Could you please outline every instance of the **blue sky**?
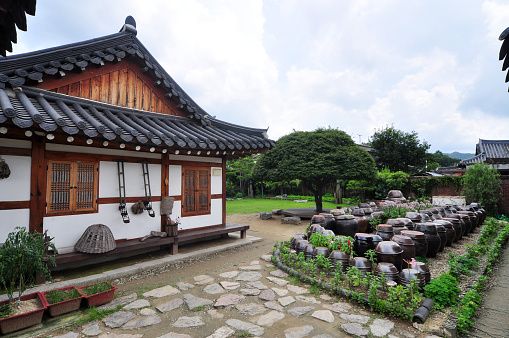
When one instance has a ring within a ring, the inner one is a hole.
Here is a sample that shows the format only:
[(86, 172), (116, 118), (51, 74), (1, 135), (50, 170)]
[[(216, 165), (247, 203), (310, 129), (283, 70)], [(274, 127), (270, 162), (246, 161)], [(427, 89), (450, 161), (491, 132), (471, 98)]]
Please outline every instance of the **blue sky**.
[(402, 1), (398, 0), (346, 1), (323, 0), (305, 1), (218, 0), (212, 1), (140, 0), (104, 1), (47, 0), (38, 2), (36, 16), (28, 18), (28, 32), (18, 32), (18, 44), (14, 45), (15, 54), (84, 40), (117, 32), (122, 27), (126, 15), (133, 15), (137, 22), (138, 37), (159, 62), (202, 108), (219, 119), (242, 125), (269, 129), (269, 137), (276, 139), (295, 130), (310, 130), (328, 126), (346, 131), (356, 141), (366, 142), (376, 129), (391, 125), (406, 132), (416, 131), (421, 139), (431, 144), (431, 150), (473, 152), (478, 139), (509, 139), (509, 94), (498, 56), (501, 43), (497, 37), (509, 24), (509, 5), (501, 1)]

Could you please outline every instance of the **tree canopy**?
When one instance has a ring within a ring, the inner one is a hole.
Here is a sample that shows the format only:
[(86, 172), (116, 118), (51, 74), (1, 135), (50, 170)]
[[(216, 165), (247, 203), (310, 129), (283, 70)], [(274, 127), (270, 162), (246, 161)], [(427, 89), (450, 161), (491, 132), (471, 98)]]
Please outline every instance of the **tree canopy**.
[(430, 161), (438, 163), (441, 167), (453, 166), (457, 165), (460, 160), (456, 158), (453, 158), (448, 155), (442, 153), (442, 152), (438, 150), (434, 153), (430, 155), (430, 160), (428, 161), (428, 165)]
[(466, 196), (469, 202), (476, 202), (485, 206), (490, 214), (494, 214), (496, 209), (495, 208), (501, 197), (502, 192), (500, 174), (497, 169), (493, 168), (487, 164), (483, 163), (476, 163), (476, 164), (469, 166), (462, 179), (463, 183), (463, 192)]
[(314, 195), (318, 212), (322, 212), (322, 200), (323, 190), (328, 184), (335, 183), (337, 179), (345, 181), (355, 179), (374, 180), (376, 169), (372, 157), (364, 150), (354, 143), (350, 136), (343, 131), (329, 128), (330, 129), (320, 129), (310, 132), (296, 131), (279, 139), (276, 143), (275, 147), (262, 156), (256, 164), (253, 175), (259, 179), (278, 181), (289, 181), (298, 178)]
[(388, 126), (383, 129), (376, 130), (370, 139), (370, 144), (373, 149), (372, 153), (379, 169), (388, 168), (392, 171), (402, 171), (410, 174), (418, 172), (424, 169), (426, 165), (427, 151), (431, 146), (425, 141), (421, 143), (416, 132), (406, 133), (393, 127)]

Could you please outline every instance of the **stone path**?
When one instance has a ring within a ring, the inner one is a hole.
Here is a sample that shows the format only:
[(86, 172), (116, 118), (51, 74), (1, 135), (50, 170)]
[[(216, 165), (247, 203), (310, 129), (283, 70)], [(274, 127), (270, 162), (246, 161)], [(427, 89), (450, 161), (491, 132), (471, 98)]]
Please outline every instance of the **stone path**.
[(316, 295), (311, 294), (308, 286), (300, 286), (292, 285), (286, 273), (277, 269), (271, 264), (269, 255), (263, 255), (260, 259), (245, 266), (240, 266), (230, 271), (222, 271), (214, 275), (199, 275), (178, 283), (157, 288), (144, 292), (139, 296), (135, 293), (118, 298), (98, 309), (110, 309), (121, 305), (122, 309), (108, 316), (101, 321), (96, 321), (77, 328), (71, 332), (55, 334), (52, 336), (61, 338), (76, 337), (122, 338), (145, 337), (168, 338), (173, 337), (200, 337), (219, 338), (244, 336), (265, 337), (286, 337), (290, 338), (307, 337), (319, 338), (357, 336), (366, 337), (428, 337), (412, 329), (411, 325), (396, 327), (393, 321), (378, 318), (372, 313), (326, 294)]

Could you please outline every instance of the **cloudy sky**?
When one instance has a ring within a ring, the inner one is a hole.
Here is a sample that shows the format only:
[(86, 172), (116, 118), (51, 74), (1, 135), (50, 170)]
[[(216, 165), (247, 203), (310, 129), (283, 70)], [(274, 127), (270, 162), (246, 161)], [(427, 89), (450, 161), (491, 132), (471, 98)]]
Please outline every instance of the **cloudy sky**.
[(366, 142), (375, 130), (390, 125), (406, 132), (416, 131), (421, 139), (431, 144), (431, 150), (473, 152), (478, 139), (509, 139), (509, 95), (498, 56), (501, 43), (497, 38), (509, 24), (509, 4), (505, 1), (423, 0), (409, 1), (399, 0), (345, 1), (325, 0), (303, 1), (279, 0), (184, 0), (100, 0), (46, 0), (38, 1), (36, 17), (28, 17), (28, 32), (20, 32), (14, 50), (15, 54), (84, 40), (117, 32), (122, 26), (127, 15), (133, 15), (137, 22), (138, 38), (166, 70), (193, 99), (210, 114), (229, 122), (259, 128), (269, 128), (269, 138), (276, 139), (295, 130), (306, 131), (328, 126), (346, 131), (357, 142)]

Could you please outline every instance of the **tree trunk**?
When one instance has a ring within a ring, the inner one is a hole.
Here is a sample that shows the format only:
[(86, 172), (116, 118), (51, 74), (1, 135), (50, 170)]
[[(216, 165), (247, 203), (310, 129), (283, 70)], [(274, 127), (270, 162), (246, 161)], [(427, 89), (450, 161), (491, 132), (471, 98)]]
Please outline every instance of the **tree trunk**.
[(323, 212), (322, 195), (322, 193), (320, 189), (319, 191), (315, 191), (314, 194), (316, 207), (316, 211), (318, 214)]

